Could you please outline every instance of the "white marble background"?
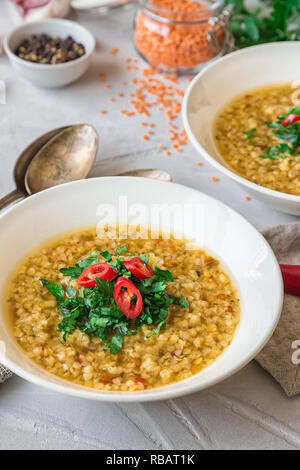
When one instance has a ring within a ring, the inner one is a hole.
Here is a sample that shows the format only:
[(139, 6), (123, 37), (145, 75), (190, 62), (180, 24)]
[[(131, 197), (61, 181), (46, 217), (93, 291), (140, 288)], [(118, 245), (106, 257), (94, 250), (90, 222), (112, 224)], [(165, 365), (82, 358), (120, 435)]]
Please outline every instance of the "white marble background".
[[(235, 376), (208, 390), (183, 398), (154, 404), (103, 404), (55, 394), (28, 383), (15, 376), (0, 387), (0, 449), (300, 449), (300, 396), (289, 400), (275, 381), (253, 361)], [(50, 91), (35, 88), (14, 75), (5, 56), (0, 56), (0, 79), (7, 83), (7, 105), (0, 105), (0, 198), (14, 188), (12, 173), (17, 156), (29, 142), (47, 130), (70, 123), (87, 122), (95, 124), (100, 136), (100, 148), (97, 167), (93, 171), (93, 175), (107, 175), (136, 168), (162, 168), (171, 172), (175, 181), (205, 192), (225, 202), (245, 216), (259, 229), (273, 225), (297, 220), (297, 218), (277, 212), (254, 200), (246, 202), (244, 190), (221, 175), (206, 163), (200, 168), (195, 163), (201, 159), (191, 145), (186, 146), (182, 153), (167, 157), (156, 150), (160, 144), (168, 144), (167, 125), (162, 115), (153, 113), (151, 121), (156, 123), (155, 134), (147, 143), (142, 138), (141, 118), (126, 119), (119, 112), (122, 100), (109, 104), (107, 99), (122, 90), (121, 81), (128, 80), (137, 73), (124, 71), (124, 58), (136, 56), (132, 42), (133, 11), (126, 11), (103, 18), (80, 21), (91, 29), (97, 39), (97, 52), (89, 72), (78, 82), (64, 89)], [(0, 0), (0, 38), (15, 24), (7, 0)], [(109, 92), (97, 81), (99, 72), (106, 72), (112, 88)], [(117, 56), (110, 56), (109, 51), (113, 46), (121, 48)], [(220, 182), (213, 183), (210, 176), (219, 176)], [(103, 116), (99, 114), (99, 109), (107, 109), (108, 113)], [(182, 79), (181, 84), (186, 86), (186, 79)]]

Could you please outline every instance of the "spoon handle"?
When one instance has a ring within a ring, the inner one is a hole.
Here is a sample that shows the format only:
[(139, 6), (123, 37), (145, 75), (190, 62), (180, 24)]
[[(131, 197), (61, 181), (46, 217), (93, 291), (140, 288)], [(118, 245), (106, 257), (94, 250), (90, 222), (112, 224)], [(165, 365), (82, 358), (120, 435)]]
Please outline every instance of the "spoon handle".
[(7, 206), (13, 202), (19, 199), (24, 198), (25, 195), (24, 194), (21, 190), (17, 189), (16, 189), (1, 199), (0, 200), (0, 211)]
[(148, 178), (152, 179), (156, 179), (167, 182), (171, 182), (172, 180), (172, 176), (168, 173), (166, 171), (155, 169), (139, 169), (137, 170), (132, 170), (127, 172), (121, 173), (120, 173), (116, 176), (131, 176)]

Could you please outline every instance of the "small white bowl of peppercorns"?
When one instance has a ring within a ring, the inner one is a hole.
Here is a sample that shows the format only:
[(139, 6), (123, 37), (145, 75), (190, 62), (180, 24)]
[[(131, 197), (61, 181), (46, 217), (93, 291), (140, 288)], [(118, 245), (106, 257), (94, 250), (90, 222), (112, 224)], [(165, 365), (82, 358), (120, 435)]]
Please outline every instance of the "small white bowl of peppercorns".
[(19, 76), (30, 81), (36, 85), (42, 87), (52, 88), (64, 86), (80, 78), (88, 68), (91, 56), (95, 48), (95, 41), (93, 36), (87, 29), (72, 21), (63, 19), (49, 19), (26, 24), (17, 28), (7, 35), (4, 41), (4, 49), (13, 67)]

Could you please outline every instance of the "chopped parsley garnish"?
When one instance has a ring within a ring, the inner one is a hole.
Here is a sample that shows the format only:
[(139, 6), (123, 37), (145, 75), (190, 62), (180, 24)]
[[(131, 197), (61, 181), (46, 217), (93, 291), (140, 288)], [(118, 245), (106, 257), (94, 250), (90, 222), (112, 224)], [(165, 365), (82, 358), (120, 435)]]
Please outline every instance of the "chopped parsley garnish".
[(257, 130), (256, 128), (252, 128), (252, 129), (245, 131), (244, 133), (247, 137), (247, 138), (250, 143), (255, 136), (255, 134)]
[[(41, 283), (56, 298), (58, 311), (62, 318), (57, 328), (62, 334), (61, 342), (65, 342), (68, 335), (72, 334), (77, 328), (92, 337), (100, 338), (111, 354), (115, 354), (122, 348), (125, 336), (134, 335), (144, 324), (153, 327), (147, 338), (159, 333), (161, 328), (165, 328), (170, 306), (174, 304), (184, 308), (189, 308), (185, 297), (177, 297), (167, 294), (166, 290), (168, 283), (174, 281), (172, 273), (156, 266), (149, 277), (140, 280), (126, 268), (123, 262), (125, 258), (121, 254), (127, 252), (127, 246), (123, 245), (115, 250), (117, 255), (113, 255), (107, 251), (103, 252), (99, 255), (97, 251), (92, 252), (90, 256), (80, 261), (71, 267), (61, 269), (60, 272), (69, 279), (61, 284), (48, 279), (41, 279)], [(101, 262), (101, 256), (111, 268), (117, 271), (116, 276), (112, 281), (107, 281), (99, 277), (95, 277), (96, 282), (94, 287), (90, 288), (75, 286), (69, 283), (79, 277), (82, 273), (93, 265)], [(133, 288), (132, 294), (125, 307), (131, 312), (141, 304), (139, 300), (142, 296), (142, 307), (138, 316), (131, 318), (120, 310), (119, 299), (114, 297), (117, 282), (123, 282), (121, 301), (124, 293), (128, 295), (127, 284)], [(135, 255), (147, 264), (150, 259), (145, 255)]]
[[(267, 123), (267, 127), (271, 129), (274, 136), (281, 141), (286, 141), (275, 145), (269, 146), (259, 158), (266, 159), (275, 160), (289, 157), (300, 156), (300, 120), (294, 120), (299, 118), (296, 116), (300, 116), (300, 106), (295, 106), (297, 107), (290, 108), (288, 112), (278, 117), (276, 121)], [(243, 132), (247, 137), (249, 143), (253, 145), (253, 140), (256, 134), (256, 129), (254, 128)], [(292, 122), (285, 122), (286, 118), (292, 117)]]

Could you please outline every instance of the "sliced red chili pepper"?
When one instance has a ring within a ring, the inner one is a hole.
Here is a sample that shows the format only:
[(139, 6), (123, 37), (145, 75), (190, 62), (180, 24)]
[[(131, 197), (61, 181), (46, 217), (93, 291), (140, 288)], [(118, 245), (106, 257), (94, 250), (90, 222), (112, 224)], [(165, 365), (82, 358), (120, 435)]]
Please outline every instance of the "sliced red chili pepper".
[(129, 319), (133, 319), (139, 316), (142, 310), (143, 306), (143, 302), (142, 297), (140, 292), (132, 282), (128, 279), (124, 277), (120, 277), (117, 281), (115, 286), (114, 293), (114, 299), (119, 310)]
[(81, 286), (87, 288), (92, 288), (96, 286), (96, 278), (101, 278), (107, 281), (112, 281), (119, 273), (106, 263), (96, 263), (86, 268), (77, 280), (77, 283)]
[(123, 263), (128, 271), (129, 271), (136, 277), (141, 280), (141, 279), (145, 279), (153, 276), (154, 272), (149, 265), (144, 262), (138, 257), (134, 257), (123, 261)]
[(295, 295), (300, 296), (300, 266), (296, 265), (280, 265), (281, 270), (283, 278), (284, 288), (285, 292)]
[(300, 121), (300, 115), (290, 114), (289, 113), (281, 123), (283, 126), (292, 124), (298, 121)]

